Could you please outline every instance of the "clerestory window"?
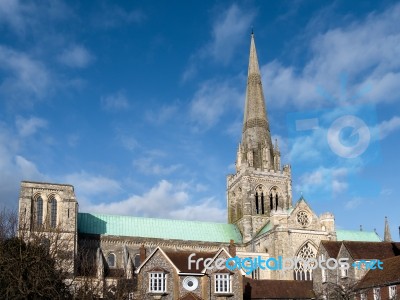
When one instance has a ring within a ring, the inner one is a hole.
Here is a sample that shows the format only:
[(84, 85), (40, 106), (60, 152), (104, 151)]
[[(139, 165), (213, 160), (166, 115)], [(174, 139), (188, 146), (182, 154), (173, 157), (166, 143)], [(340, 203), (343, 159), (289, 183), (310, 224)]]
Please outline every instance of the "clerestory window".
[(43, 199), (39, 196), (36, 201), (36, 224), (39, 226), (43, 224)]
[(53, 229), (54, 228), (57, 226), (57, 200), (53, 197), (51, 198), (50, 199), (50, 225)]

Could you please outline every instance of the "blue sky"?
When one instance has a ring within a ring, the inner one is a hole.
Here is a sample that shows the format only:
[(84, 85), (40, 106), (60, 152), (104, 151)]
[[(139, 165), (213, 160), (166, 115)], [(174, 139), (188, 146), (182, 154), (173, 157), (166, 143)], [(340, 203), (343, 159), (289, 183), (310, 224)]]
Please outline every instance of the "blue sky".
[[(244, 102), (251, 27), (254, 31), (272, 135), (279, 140), (283, 161), (293, 166), (293, 199), (304, 196), (318, 215), (329, 210), (335, 214), (337, 228), (374, 230), (382, 235), (384, 216), (388, 216), (394, 238), (398, 239), (400, 189), (397, 174), (400, 167), (398, 156), (400, 130), (400, 25), (400, 3), (388, 1), (257, 1), (232, 2), (221, 1), (34, 1), (0, 0), (0, 205), (16, 208), (20, 181), (27, 180), (74, 184), (81, 211), (226, 222), (226, 175), (233, 172), (237, 145), (240, 139)], [(356, 157), (346, 157), (342, 150), (359, 144), (365, 146)], [(351, 124), (367, 128), (367, 136), (351, 129)], [(349, 115), (359, 121), (347, 123)], [(343, 129), (335, 136), (336, 125)], [(308, 119), (314, 126), (305, 128)]]

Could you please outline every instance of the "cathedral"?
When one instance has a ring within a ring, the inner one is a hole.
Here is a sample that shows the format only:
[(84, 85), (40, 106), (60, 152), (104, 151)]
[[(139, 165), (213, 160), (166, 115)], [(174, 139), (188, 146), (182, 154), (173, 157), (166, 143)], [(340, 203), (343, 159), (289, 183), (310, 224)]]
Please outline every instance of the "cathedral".
[[(85, 250), (89, 250), (92, 254), (96, 272), (92, 274), (100, 284), (103, 291), (122, 277), (135, 283), (129, 295), (130, 299), (244, 299), (246, 283), (267, 280), (277, 286), (287, 283), (294, 292), (297, 288), (307, 294), (314, 270), (304, 269), (302, 265), (294, 265), (291, 270), (256, 269), (247, 274), (241, 270), (207, 268), (205, 261), (212, 262), (232, 257), (269, 259), (278, 257), (289, 258), (316, 258), (321, 241), (333, 241), (381, 242), (376, 232), (341, 230), (336, 230), (334, 214), (327, 212), (317, 216), (304, 197), (292, 199), (291, 165), (282, 165), (278, 142), (272, 139), (254, 37), (251, 33), (249, 61), (242, 134), (237, 151), (235, 174), (227, 175), (227, 223), (223, 223), (147, 218), (132, 216), (97, 214), (79, 211), (79, 203), (72, 185), (66, 184), (22, 181), (19, 199), (19, 231), (32, 232), (39, 230), (51, 233), (57, 228), (68, 241), (71, 262), (71, 273), (77, 277), (88, 276), (80, 274), (81, 267), (76, 261)], [(201, 261), (191, 269), (188, 263), (190, 256)], [(312, 296), (303, 295), (305, 300)]]

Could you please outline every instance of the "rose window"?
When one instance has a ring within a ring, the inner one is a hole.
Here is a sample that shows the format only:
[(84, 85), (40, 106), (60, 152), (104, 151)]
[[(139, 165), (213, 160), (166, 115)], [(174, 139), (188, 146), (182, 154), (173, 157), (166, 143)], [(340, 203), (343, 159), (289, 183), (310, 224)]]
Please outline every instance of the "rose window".
[(310, 224), (310, 219), (308, 213), (304, 211), (301, 211), (297, 213), (297, 221), (301, 226), (306, 227)]

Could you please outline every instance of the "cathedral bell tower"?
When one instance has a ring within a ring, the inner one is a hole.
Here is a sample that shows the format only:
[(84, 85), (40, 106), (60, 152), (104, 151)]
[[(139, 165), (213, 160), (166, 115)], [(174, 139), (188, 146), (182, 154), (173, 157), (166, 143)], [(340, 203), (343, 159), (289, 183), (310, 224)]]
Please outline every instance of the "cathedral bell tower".
[(237, 224), (242, 234), (244, 243), (250, 241), (271, 219), (274, 215), (285, 212), (292, 207), (291, 182), (291, 170), (289, 164), (281, 168), (279, 147), (277, 140), (273, 146), (267, 114), (254, 38), (253, 32), (251, 37), (247, 84), (242, 136), (237, 152), (236, 165), (236, 173), (227, 176), (228, 223)]

